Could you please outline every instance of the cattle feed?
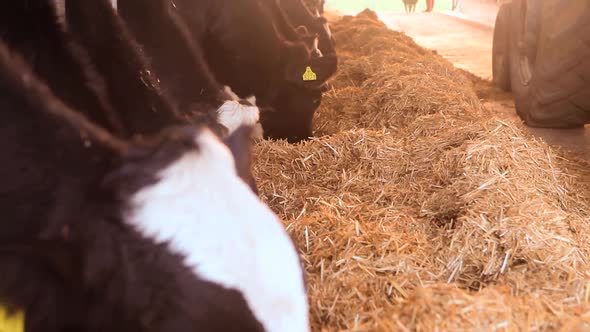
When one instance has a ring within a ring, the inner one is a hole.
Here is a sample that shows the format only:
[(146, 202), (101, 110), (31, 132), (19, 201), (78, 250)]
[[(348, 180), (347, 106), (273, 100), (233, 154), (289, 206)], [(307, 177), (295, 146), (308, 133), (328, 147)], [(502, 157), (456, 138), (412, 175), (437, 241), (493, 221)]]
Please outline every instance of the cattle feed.
[(171, 248), (186, 257), (186, 264), (192, 267), (196, 274), (212, 282), (241, 292), (255, 315), (269, 332), (308, 331), (307, 305), (301, 267), (298, 256), (289, 237), (272, 211), (259, 200), (237, 176), (227, 176), (235, 173), (231, 154), (211, 133), (204, 131), (194, 138), (199, 151), (186, 154), (158, 174), (159, 182), (137, 192), (131, 200), (132, 205), (125, 221), (137, 228), (144, 235), (160, 242), (168, 242)]
[[(156, 77), (151, 73), (147, 63), (135, 47), (135, 42), (128, 35), (112, 12), (109, 1), (80, 2), (76, 1), (71, 2), (47, 0), (38, 0), (31, 2), (9, 2), (4, 7), (0, 28), (5, 41), (25, 58), (38, 75), (47, 82), (51, 89), (69, 105), (86, 114), (94, 121), (115, 133), (124, 136), (158, 132), (162, 126), (178, 125), (187, 122), (178, 116), (170, 100), (160, 92)], [(73, 19), (62, 24), (57, 22), (56, 13), (64, 14), (65, 7)], [(190, 118), (191, 123), (204, 121), (211, 126), (219, 127), (208, 114), (203, 118)], [(106, 57), (103, 45), (109, 45), (108, 55)], [(71, 27), (68, 31), (64, 30), (67, 25)], [(71, 73), (64, 77), (63, 72)], [(109, 101), (114, 102), (113, 108)], [(114, 93), (109, 94), (106, 89)]]

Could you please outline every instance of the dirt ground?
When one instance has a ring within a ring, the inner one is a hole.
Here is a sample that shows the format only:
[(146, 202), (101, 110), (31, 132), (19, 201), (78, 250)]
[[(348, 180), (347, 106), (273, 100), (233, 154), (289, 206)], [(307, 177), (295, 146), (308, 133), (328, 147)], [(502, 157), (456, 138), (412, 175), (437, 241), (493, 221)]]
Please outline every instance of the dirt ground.
[[(486, 80), (490, 80), (492, 76), (492, 68), (491, 58), (493, 34), (492, 29), (470, 23), (439, 13), (419, 13), (411, 14), (380, 12), (378, 17), (392, 29), (404, 32), (422, 46), (431, 50), (435, 50), (441, 55), (451, 61), (457, 67), (465, 70), (477, 76), (472, 78), (481, 87), (482, 97), (485, 106), (495, 111), (504, 118), (516, 121), (520, 121), (515, 111), (511, 95), (494, 89)], [(590, 160), (590, 128), (567, 130), (560, 130), (529, 128), (529, 132), (533, 135), (543, 139), (548, 143), (572, 152), (587, 160)], [(483, 81), (477, 79), (479, 76)]]

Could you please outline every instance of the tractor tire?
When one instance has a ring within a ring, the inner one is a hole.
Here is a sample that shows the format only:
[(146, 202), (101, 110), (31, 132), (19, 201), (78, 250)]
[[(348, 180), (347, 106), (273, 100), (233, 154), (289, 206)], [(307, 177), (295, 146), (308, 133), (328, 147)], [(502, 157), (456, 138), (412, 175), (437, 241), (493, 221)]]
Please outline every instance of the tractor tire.
[(501, 5), (496, 18), (493, 38), (492, 59), (492, 65), (493, 81), (497, 87), (505, 91), (511, 91), (510, 72), (510, 24), (511, 18), (510, 3)]
[[(539, 5), (538, 15), (528, 15), (525, 29), (522, 19), (526, 14), (526, 0), (514, 0), (512, 4), (511, 38), (511, 85), (515, 100), (517, 112), (528, 126), (543, 128), (579, 128), (590, 122), (590, 23), (590, 5), (589, 1), (562, 0), (529, 1), (528, 6)], [(531, 46), (531, 35), (525, 31), (531, 27), (539, 27), (535, 34), (535, 40)], [(530, 64), (527, 76), (523, 64), (526, 58)]]

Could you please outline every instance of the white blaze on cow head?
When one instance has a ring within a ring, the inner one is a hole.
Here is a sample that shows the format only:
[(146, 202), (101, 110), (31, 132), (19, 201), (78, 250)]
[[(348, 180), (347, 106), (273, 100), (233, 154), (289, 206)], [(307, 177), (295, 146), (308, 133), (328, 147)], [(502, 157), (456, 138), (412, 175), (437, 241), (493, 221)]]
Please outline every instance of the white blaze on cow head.
[(227, 288), (240, 291), (252, 313), (268, 332), (309, 332), (308, 309), (302, 269), (297, 252), (290, 238), (277, 217), (250, 189), (236, 174), (234, 159), (229, 149), (208, 129), (200, 129), (182, 145), (186, 150), (158, 171), (156, 180), (140, 189), (131, 196), (126, 221), (145, 236), (160, 242), (167, 242), (172, 250), (185, 256), (185, 262), (199, 277)]
[(238, 128), (244, 125), (254, 127), (253, 138), (254, 140), (258, 140), (262, 139), (262, 131), (261, 126), (259, 123), (260, 116), (259, 115), (259, 110), (257, 106), (250, 106), (242, 104), (236, 101), (231, 100), (223, 103), (216, 111), (217, 122), (227, 128), (230, 134), (234, 132)]
[(259, 110), (256, 104), (256, 99), (253, 95), (245, 99), (242, 99), (232, 91), (229, 86), (224, 86), (224, 91), (231, 99), (224, 102), (216, 111), (216, 116), (217, 122), (228, 129), (229, 134), (233, 133), (238, 128), (241, 126), (250, 126), (254, 128), (252, 135), (254, 140), (261, 140), (263, 137), (263, 132), (262, 127), (259, 122), (260, 119)]

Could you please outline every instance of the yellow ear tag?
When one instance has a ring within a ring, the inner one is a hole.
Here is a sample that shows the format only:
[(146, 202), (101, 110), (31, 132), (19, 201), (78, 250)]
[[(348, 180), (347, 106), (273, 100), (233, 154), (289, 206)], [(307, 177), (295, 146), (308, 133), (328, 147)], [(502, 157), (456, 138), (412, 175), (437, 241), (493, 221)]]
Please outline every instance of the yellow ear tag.
[(317, 76), (316, 75), (312, 70), (310, 66), (307, 66), (305, 71), (303, 75), (303, 81), (313, 81), (317, 80)]
[(24, 313), (20, 310), (9, 315), (9, 314), (5, 307), (0, 304), (0, 332), (24, 332)]

